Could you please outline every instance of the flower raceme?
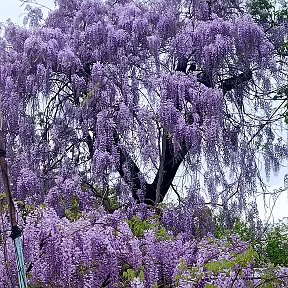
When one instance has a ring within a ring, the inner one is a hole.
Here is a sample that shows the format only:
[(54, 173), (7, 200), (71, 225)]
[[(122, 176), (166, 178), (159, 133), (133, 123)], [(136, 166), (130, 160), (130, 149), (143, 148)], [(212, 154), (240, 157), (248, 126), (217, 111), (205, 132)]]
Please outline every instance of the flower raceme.
[[(23, 233), (24, 253), (28, 269), (28, 274), (29, 287), (116, 287), (158, 287), (162, 285), (166, 287), (224, 287), (233, 283), (234, 287), (255, 287), (269, 276), (264, 268), (259, 272), (255, 266), (257, 255), (248, 243), (241, 241), (236, 235), (229, 238), (216, 239), (211, 234), (198, 240), (192, 236), (188, 238), (181, 233), (176, 234), (164, 228), (161, 218), (154, 212), (144, 207), (133, 208), (126, 211), (120, 210), (111, 215), (103, 211), (91, 212), (77, 220), (73, 221), (59, 217), (53, 208), (43, 208), (34, 211), (26, 218)], [(17, 287), (16, 274), (14, 270), (12, 250), (12, 244), (9, 239), (6, 244), (7, 251), (0, 249), (0, 287), (6, 287), (10, 285)], [(287, 287), (287, 271), (279, 269), (273, 272), (274, 276), (270, 275), (271, 281), (278, 281), (279, 287)], [(254, 277), (257, 270), (258, 276)], [(277, 278), (278, 274), (283, 276)], [(11, 268), (6, 269), (7, 265)]]

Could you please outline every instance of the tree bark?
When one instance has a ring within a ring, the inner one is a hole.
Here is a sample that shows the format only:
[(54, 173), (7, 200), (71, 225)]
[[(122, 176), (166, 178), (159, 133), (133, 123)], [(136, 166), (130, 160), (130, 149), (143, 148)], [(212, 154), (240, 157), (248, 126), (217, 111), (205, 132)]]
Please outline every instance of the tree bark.
[(7, 163), (5, 157), (6, 157), (5, 142), (5, 137), (4, 133), (1, 128), (0, 133), (0, 161), (1, 171), (4, 189), (7, 201), (9, 214), (10, 221), (12, 228), (17, 226), (17, 221), (15, 209), (12, 197), (8, 174), (8, 168)]

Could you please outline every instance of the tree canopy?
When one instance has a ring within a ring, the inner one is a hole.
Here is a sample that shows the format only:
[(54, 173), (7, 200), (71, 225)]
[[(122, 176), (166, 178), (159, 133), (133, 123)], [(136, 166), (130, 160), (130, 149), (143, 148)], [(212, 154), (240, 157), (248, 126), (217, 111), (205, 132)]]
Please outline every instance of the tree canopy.
[[(237, 2), (176, 1), (57, 1), (58, 6), (41, 25), (41, 10), (30, 8), (27, 20), (30, 28), (17, 27), (12, 23), (7, 23), (1, 45), (1, 104), (7, 144), (7, 154), (11, 164), (11, 176), (17, 197), (38, 202), (59, 202), (61, 197), (72, 198), (72, 194), (67, 187), (72, 187), (85, 206), (92, 196), (105, 200), (112, 188), (121, 201), (132, 196), (134, 200), (153, 205), (162, 201), (174, 182), (177, 172), (186, 170), (193, 183), (192, 191), (199, 186), (199, 173), (203, 173), (209, 196), (214, 204), (220, 202), (226, 206), (234, 194), (239, 196), (234, 205), (245, 206), (246, 194), (255, 191), (258, 172), (254, 149), (264, 148), (267, 175), (272, 167), (277, 171), (280, 159), (287, 155), (286, 148), (280, 143), (274, 143), (275, 137), (271, 127), (273, 111), (269, 97), (273, 80), (281, 68), (277, 62), (275, 43), (282, 43), (284, 39), (283, 26), (267, 32), (249, 16)], [(219, 193), (218, 185), (223, 192)]]

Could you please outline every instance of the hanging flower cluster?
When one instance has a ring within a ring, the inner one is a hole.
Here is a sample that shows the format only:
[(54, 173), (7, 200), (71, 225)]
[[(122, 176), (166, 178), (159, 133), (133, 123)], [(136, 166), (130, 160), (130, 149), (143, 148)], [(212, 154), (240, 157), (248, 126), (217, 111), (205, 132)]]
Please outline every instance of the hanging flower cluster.
[[(233, 235), (230, 239), (217, 239), (211, 234), (199, 240), (180, 233), (176, 233), (165, 229), (159, 217), (152, 211), (143, 206), (126, 211), (118, 211), (111, 215), (101, 212), (90, 212), (76, 221), (60, 218), (52, 208), (46, 208), (38, 209), (25, 219), (25, 226), (23, 232), (24, 253), (28, 269), (28, 282), (30, 287), (116, 287), (144, 287), (151, 288), (156, 286), (173, 287), (225, 287), (232, 284), (236, 287), (256, 287), (265, 281), (265, 269), (257, 270), (255, 266), (257, 255), (249, 245)], [(16, 288), (17, 282), (12, 251), (12, 244), (9, 239), (5, 244), (8, 250), (0, 249), (0, 285), (4, 287), (11, 285)], [(274, 271), (279, 287), (287, 287), (287, 269), (280, 269)]]

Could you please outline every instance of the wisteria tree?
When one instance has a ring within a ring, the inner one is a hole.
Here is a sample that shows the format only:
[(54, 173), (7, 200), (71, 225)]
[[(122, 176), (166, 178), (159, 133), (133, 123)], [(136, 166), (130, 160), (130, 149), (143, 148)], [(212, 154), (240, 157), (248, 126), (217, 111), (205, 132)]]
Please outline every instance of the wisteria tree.
[[(252, 260), (253, 252), (238, 239), (233, 238), (229, 243), (203, 239), (198, 243), (195, 239), (210, 231), (211, 215), (209, 209), (202, 209), (205, 204), (223, 207), (225, 224), (232, 225), (233, 216), (248, 208), (249, 197), (254, 195), (262, 181), (260, 162), (264, 163), (267, 177), (271, 171), (278, 172), (282, 161), (288, 156), (287, 146), (276, 133), (276, 121), (284, 115), (287, 98), (287, 90), (285, 85), (287, 22), (285, 6), (281, 6), (276, 21), (270, 17), (268, 1), (250, 1), (248, 6), (237, 0), (169, 0), (165, 1), (99, 0), (58, 0), (54, 9), (44, 21), (40, 6), (28, 6), (25, 27), (19, 27), (8, 21), (4, 28), (4, 35), (0, 40), (0, 80), (1, 142), (5, 143), (11, 189), (24, 229), (24, 256), (29, 260), (30, 284), (34, 287), (107, 287), (121, 282), (124, 287), (199, 287), (248, 287), (253, 281)], [(145, 205), (158, 207), (171, 191), (181, 200), (178, 208), (172, 211), (149, 210)], [(0, 284), (15, 287), (15, 274), (0, 269)], [(11, 266), (8, 241), (0, 257), (4, 267)], [(233, 267), (234, 271), (223, 277), (224, 270)], [(208, 261), (220, 261), (217, 269)], [(3, 231), (7, 225), (1, 211)], [(0, 238), (0, 246), (7, 240)], [(115, 210), (125, 205), (126, 209)], [(192, 221), (197, 216), (198, 224)]]
[(248, 15), (238, 1), (152, 1), (61, 1), (57, 1), (57, 7), (43, 23), (41, 9), (29, 7), (26, 20), (28, 28), (18, 27), (8, 21), (5, 27), (5, 36), (1, 40), (1, 106), (13, 191), (16, 198), (33, 203), (45, 203), (63, 210), (77, 198), (82, 209), (101, 202), (110, 211), (109, 195), (116, 195), (119, 203), (134, 200), (154, 205), (164, 200), (169, 190), (177, 194), (184, 189), (177, 184), (176, 177), (186, 173), (192, 198), (200, 192), (201, 182), (205, 183), (211, 203), (236, 208), (245, 207), (247, 196), (255, 193), (257, 179), (260, 175), (256, 158), (256, 151), (264, 152), (265, 168), (268, 176), (271, 169), (279, 170), (281, 160), (287, 156), (287, 149), (276, 137), (272, 130), (272, 124), (277, 114), (271, 103), (275, 81), (282, 81), (280, 71), (282, 62), (277, 53), (285, 41), (286, 25), (285, 19), (270, 29), (263, 28)]

